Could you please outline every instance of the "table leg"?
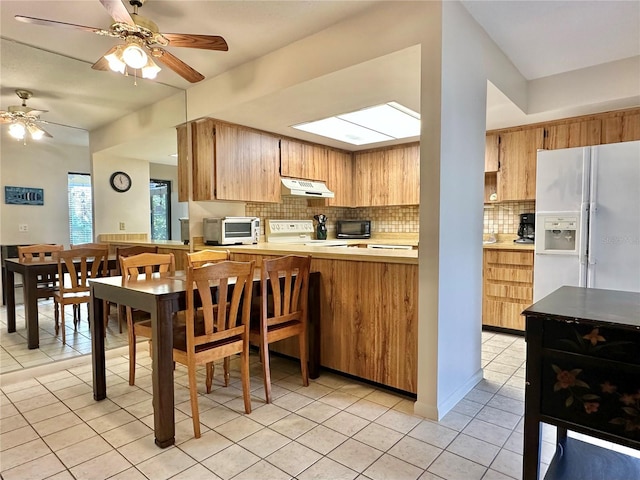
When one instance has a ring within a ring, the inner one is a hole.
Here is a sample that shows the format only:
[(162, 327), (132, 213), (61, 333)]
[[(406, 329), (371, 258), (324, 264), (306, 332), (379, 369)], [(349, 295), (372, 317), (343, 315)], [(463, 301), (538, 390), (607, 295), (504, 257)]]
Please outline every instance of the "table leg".
[(35, 349), (39, 348), (39, 335), (38, 316), (37, 293), (37, 274), (32, 274), (27, 270), (23, 276), (23, 287), (25, 314), (27, 334), (28, 346), (29, 349)]
[(173, 445), (175, 441), (174, 389), (173, 366), (173, 310), (170, 302), (158, 302), (157, 311), (152, 313), (152, 372), (155, 442), (159, 447), (163, 448)]
[(91, 340), (92, 346), (92, 361), (93, 381), (94, 399), (98, 401), (106, 398), (106, 372), (105, 349), (105, 327), (104, 322), (94, 320), (103, 318), (104, 310), (104, 303), (102, 299), (96, 299), (94, 295), (94, 287), (92, 286), (90, 317)]
[(7, 329), (8, 333), (12, 333), (16, 331), (16, 316), (15, 295), (14, 272), (6, 269), (6, 281), (3, 287), (5, 292), (7, 305), (6, 307), (7, 311)]
[(525, 397), (524, 433), (523, 456), (523, 480), (538, 480), (541, 440), (540, 406), (541, 392), (541, 367), (542, 333), (541, 322), (536, 322), (531, 319), (526, 318), (526, 347), (527, 355)]
[(312, 380), (318, 378), (320, 373), (320, 326), (321, 312), (320, 289), (320, 274), (316, 272), (310, 274), (309, 281), (308, 304), (308, 321), (309, 367), (309, 376)]

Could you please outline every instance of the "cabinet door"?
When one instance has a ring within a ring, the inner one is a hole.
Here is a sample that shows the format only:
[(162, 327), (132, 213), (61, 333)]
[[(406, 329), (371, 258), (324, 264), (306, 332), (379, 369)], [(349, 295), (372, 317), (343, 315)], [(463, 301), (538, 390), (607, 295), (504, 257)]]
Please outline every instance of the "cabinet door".
[(420, 201), (420, 151), (419, 144), (412, 144), (399, 147), (395, 147), (388, 150), (385, 153), (388, 175), (386, 179), (382, 178), (382, 185), (386, 184), (389, 191), (387, 201), (387, 205), (417, 205)]
[(536, 181), (535, 183), (537, 150), (543, 148), (544, 138), (543, 128), (532, 128), (519, 131), (500, 134), (500, 168), (497, 179), (498, 201), (521, 200), (535, 200)]
[(602, 144), (630, 141), (640, 140), (640, 113), (634, 112), (608, 118), (602, 120)]
[(485, 157), (485, 165), (484, 172), (497, 172), (499, 168), (499, 150), (500, 136), (497, 134), (486, 134)]
[(177, 126), (177, 164), (178, 168), (177, 172), (178, 184), (178, 202), (187, 202), (189, 199), (189, 186), (188, 143), (189, 139), (186, 125)]
[(327, 187), (334, 192), (334, 198), (327, 199), (326, 206), (353, 206), (354, 191), (353, 190), (353, 161), (351, 153), (328, 149), (327, 154)]
[(215, 184), (215, 163), (214, 146), (215, 142), (214, 131), (214, 122), (210, 119), (205, 119), (191, 123), (192, 149), (193, 158), (192, 167), (192, 182), (193, 200), (200, 201), (214, 200), (216, 197)]
[(546, 128), (544, 144), (544, 149), (558, 149), (596, 145), (600, 144), (601, 134), (601, 127), (602, 121), (599, 119), (590, 120), (554, 125)]
[(328, 149), (322, 146), (309, 144), (288, 139), (282, 139), (280, 143), (280, 172), (282, 176), (314, 180), (327, 181), (327, 159)]
[(386, 171), (385, 166), (385, 156), (382, 150), (377, 151), (357, 152), (354, 155), (354, 206), (364, 206), (385, 205), (388, 197), (388, 185), (383, 185), (383, 177)]
[(419, 181), (420, 173), (419, 144), (411, 144), (402, 146), (364, 152), (357, 152), (354, 156), (354, 162), (355, 206), (419, 205)]
[(279, 202), (281, 198), (280, 194), (279, 157), (279, 139), (271, 135), (249, 129), (217, 122), (215, 130), (215, 150), (216, 198), (220, 200), (234, 200), (258, 202)]

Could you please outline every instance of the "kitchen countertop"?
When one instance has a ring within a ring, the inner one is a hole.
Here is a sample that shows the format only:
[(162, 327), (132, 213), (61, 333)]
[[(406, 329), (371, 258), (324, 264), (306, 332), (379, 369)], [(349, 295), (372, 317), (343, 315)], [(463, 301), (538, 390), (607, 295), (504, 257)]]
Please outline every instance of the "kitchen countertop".
[(512, 241), (499, 241), (495, 243), (483, 243), (483, 248), (486, 249), (511, 250), (517, 250), (534, 251), (534, 244), (519, 244)]
[[(227, 249), (233, 253), (239, 253), (263, 255), (311, 254), (313, 258), (352, 261), (359, 261), (385, 263), (418, 264), (418, 253), (417, 249), (407, 250), (381, 249), (373, 249), (357, 247), (364, 242), (358, 240), (350, 240), (352, 247), (331, 247), (319, 245), (305, 245), (263, 242), (251, 245), (234, 245), (215, 247), (204, 245), (194, 245), (194, 250), (213, 249)], [(373, 243), (380, 244), (377, 240)]]
[[(517, 250), (534, 251), (534, 244), (528, 244), (514, 243), (514, 239), (519, 238), (514, 234), (483, 234), (483, 249), (510, 250)], [(492, 239), (496, 241), (492, 243), (484, 243), (487, 241)]]

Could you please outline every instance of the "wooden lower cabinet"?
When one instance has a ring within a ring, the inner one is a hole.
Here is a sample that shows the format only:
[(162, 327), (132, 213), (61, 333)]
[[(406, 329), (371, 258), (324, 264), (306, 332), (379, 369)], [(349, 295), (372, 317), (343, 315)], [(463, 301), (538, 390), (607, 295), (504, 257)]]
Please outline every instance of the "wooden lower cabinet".
[(483, 257), (483, 325), (508, 329), (524, 331), (525, 325), (524, 317), (520, 313), (531, 304), (533, 299), (533, 263), (534, 255), (533, 251), (485, 249)]
[[(320, 330), (321, 366), (411, 393), (417, 393), (417, 336), (418, 314), (418, 265), (323, 259), (312, 259), (311, 270), (321, 274), (321, 319)], [(297, 356), (296, 339), (286, 345), (287, 339), (274, 347), (274, 351)], [(269, 256), (231, 253), (232, 260), (241, 261), (256, 260), (257, 264)]]

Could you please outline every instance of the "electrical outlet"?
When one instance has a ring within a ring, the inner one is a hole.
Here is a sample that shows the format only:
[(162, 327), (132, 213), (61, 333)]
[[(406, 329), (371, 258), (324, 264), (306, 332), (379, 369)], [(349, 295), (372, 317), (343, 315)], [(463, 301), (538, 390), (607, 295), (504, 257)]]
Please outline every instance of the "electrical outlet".
[(28, 224), (19, 224), (19, 232), (28, 232)]
[(119, 222), (119, 230), (125, 230), (125, 222)]

